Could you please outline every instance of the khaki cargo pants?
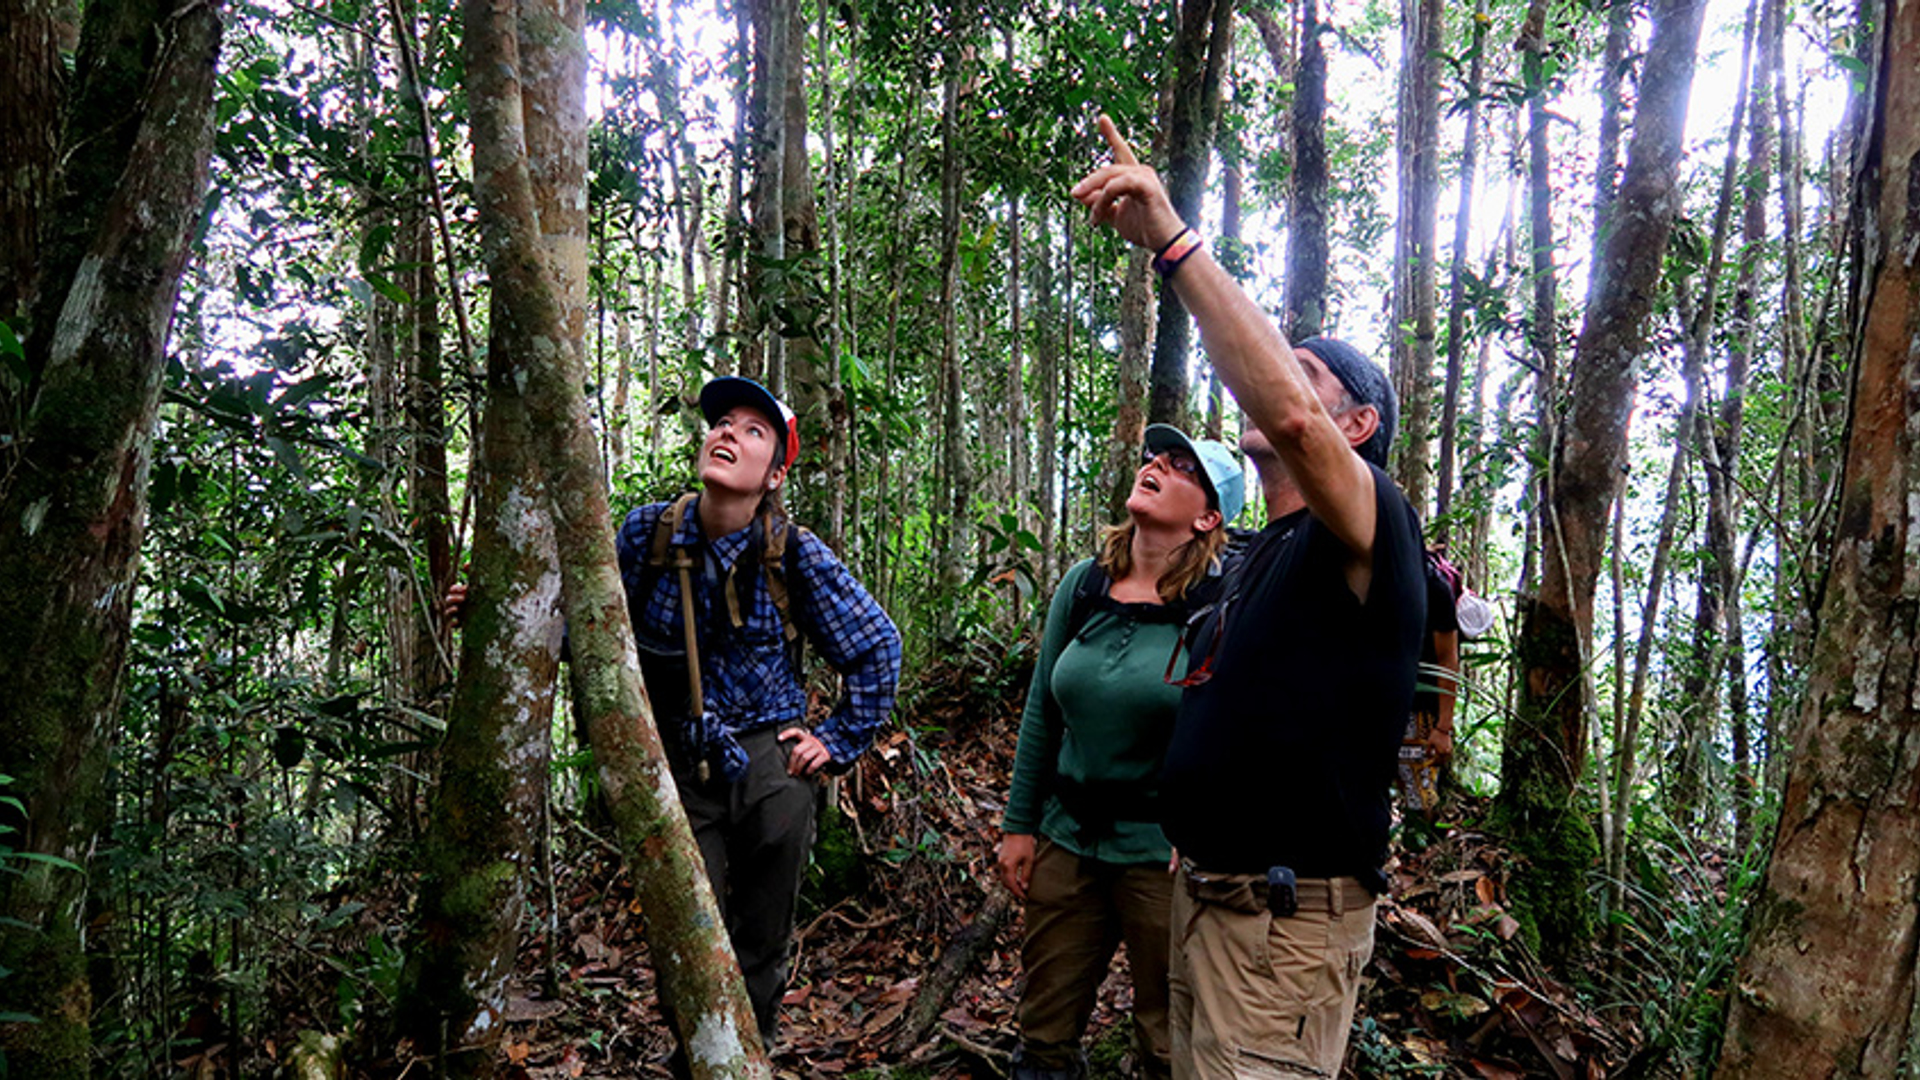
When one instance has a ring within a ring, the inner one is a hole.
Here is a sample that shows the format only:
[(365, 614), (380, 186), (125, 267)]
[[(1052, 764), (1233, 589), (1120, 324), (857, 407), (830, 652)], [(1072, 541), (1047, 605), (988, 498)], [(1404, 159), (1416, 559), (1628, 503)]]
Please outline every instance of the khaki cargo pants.
[(1362, 971), (1373, 949), (1374, 899), (1355, 878), (1298, 881), (1299, 911), (1285, 919), (1268, 913), (1265, 876), (1210, 874), (1183, 863), (1174, 888), (1170, 992), (1174, 1080), (1282, 1077), (1337, 1077), (1344, 1058)]

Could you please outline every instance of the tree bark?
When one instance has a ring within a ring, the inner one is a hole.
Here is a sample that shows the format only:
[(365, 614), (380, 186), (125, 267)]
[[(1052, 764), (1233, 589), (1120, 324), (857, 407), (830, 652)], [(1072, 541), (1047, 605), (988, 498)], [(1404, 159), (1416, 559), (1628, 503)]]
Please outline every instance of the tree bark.
[[(1680, 678), (1680, 730), (1672, 755), (1669, 813), (1680, 830), (1692, 832), (1705, 793), (1707, 761), (1718, 720), (1720, 658), (1734, 571), (1734, 511), (1723, 451), (1727, 449), (1708, 414), (1696, 413), (1694, 426), (1681, 435), (1694, 443), (1706, 491), (1705, 558), (1698, 578), (1690, 662)], [(1699, 298), (1693, 302), (1683, 346), (1694, 376), (1701, 377), (1713, 346), (1726, 248), (1737, 191), (1740, 138), (1754, 87), (1752, 59), (1759, 12), (1758, 0), (1747, 7), (1739, 78), (1727, 146), (1711, 228), (1707, 266)], [(1744, 383), (1744, 355), (1738, 347), (1729, 352), (1727, 377), (1731, 383)]]
[(1679, 207), (1677, 173), (1704, 3), (1699, 0), (1657, 0), (1631, 147), (1591, 305), (1576, 348), (1569, 413), (1552, 462), (1539, 593), (1522, 599), (1520, 700), (1503, 749), (1499, 810), (1530, 868), (1515, 894), (1549, 956), (1562, 957), (1584, 948), (1593, 931), (1584, 878), (1598, 853), (1592, 832), (1573, 795), (1585, 771), (1589, 685), (1585, 677), (1593, 622), (1593, 600), (1611, 507), (1623, 468), (1634, 389), (1633, 362), (1643, 345), (1644, 323), (1651, 309), (1673, 218)]
[[(0, 117), (0, 318), (18, 333), (27, 331), (23, 315), (29, 310), (39, 274), (39, 230), (56, 182), (64, 92), (63, 52), (69, 51), (80, 14), (74, 0), (9, 0), (0, 7), (0, 42), (4, 42), (8, 59), (0, 68), (0, 100), (9, 104)], [(13, 425), (0, 414), (0, 432), (10, 431)], [(12, 396), (0, 389), (0, 404)], [(0, 388), (8, 382), (0, 376)]]
[(1327, 67), (1317, 0), (1304, 0), (1301, 9), (1300, 54), (1291, 118), (1294, 164), (1286, 278), (1286, 328), (1289, 338), (1298, 340), (1320, 334), (1326, 322), (1327, 266), (1330, 256), (1327, 203), (1328, 173), (1324, 128), (1325, 124)]
[(1734, 1077), (1894, 1076), (1910, 1066), (1915, 1033), (1915, 977), (1920, 938), (1914, 903), (1914, 867), (1920, 866), (1920, 721), (1915, 679), (1920, 636), (1914, 500), (1920, 493), (1912, 387), (1920, 383), (1920, 171), (1920, 0), (1888, 0), (1877, 30), (1873, 104), (1862, 152), (1856, 205), (1864, 219), (1854, 280), (1854, 386), (1834, 559), (1825, 592), (1805, 711), (1800, 717), (1770, 865), (1753, 912), (1747, 951), (1739, 964), (1719, 1074)]
[[(560, 575), (550, 503), (522, 389), (533, 376), (529, 358), (511, 337), (509, 319), (496, 314), (489, 356), (488, 393), (479, 454), (480, 470), (467, 626), (428, 834), (421, 853), (423, 871), (414, 945), (409, 951), (398, 1015), (400, 1031), (447, 1076), (492, 1077), (505, 1027), (505, 1006), (546, 802), (551, 726), (560, 643)], [(526, 2), (518, 7), (525, 98), (540, 119), (524, 135), (545, 274), (555, 283), (560, 313), (560, 344), (584, 368), (587, 273), (584, 8), (577, 0)]]
[(1466, 277), (1468, 265), (1468, 244), (1479, 151), (1481, 89), (1483, 84), (1486, 31), (1489, 24), (1488, 0), (1476, 0), (1469, 49), (1469, 73), (1464, 95), (1467, 105), (1459, 176), (1460, 194), (1456, 212), (1449, 286), (1446, 369), (1442, 399), (1433, 530), (1439, 544), (1445, 546), (1454, 528), (1449, 516), (1453, 497), (1459, 434), (1459, 408), (1466, 344)]
[[(1182, 0), (1174, 50), (1165, 175), (1170, 200), (1182, 219), (1190, 225), (1198, 225), (1221, 99), (1221, 91), (1230, 57), (1233, 0)], [(1172, 288), (1160, 290), (1152, 364), (1148, 420), (1189, 429), (1187, 367), (1193, 324)]]
[(1440, 0), (1402, 0), (1403, 38), (1399, 131), (1399, 212), (1396, 233), (1390, 368), (1400, 405), (1399, 446), (1394, 465), (1395, 479), (1423, 520), (1429, 515), (1432, 376), (1435, 358), (1437, 206), (1439, 194), (1439, 74), (1444, 22)]
[(552, 507), (562, 571), (562, 596), (574, 660), (572, 689), (588, 718), (602, 784), (640, 900), (652, 957), (695, 1077), (771, 1076), (743, 985), (675, 788), (638, 672), (626, 602), (616, 564), (605, 481), (584, 395), (584, 373), (577, 351), (568, 347), (561, 291), (546, 264), (523, 124), (520, 41), (509, 9), (486, 0), (471, 0), (464, 6), (466, 57), (474, 137), (474, 181), (490, 278), (494, 284), (499, 347), (524, 363), (527, 410)]
[[(9, 697), (0, 717), (0, 743), (22, 812), (0, 804), (0, 820), (15, 851), (64, 860), (67, 866), (13, 860), (0, 880), (0, 909), (17, 922), (0, 939), (5, 1009), (38, 1016), (38, 1024), (0, 1024), (0, 1050), (17, 1076), (85, 1077), (90, 1066), (90, 994), (82, 954), (87, 862), (108, 810), (103, 789), (109, 740), (118, 723), (139, 547), (144, 530), (149, 459), (169, 327), (206, 191), (214, 125), (215, 64), (221, 42), (221, 11), (214, 4), (101, 4), (89, 6), (68, 137), (99, 140), (85, 147), (71, 145), (57, 187), (65, 193), (49, 231), (57, 238), (40, 266), (38, 310), (29, 347), (39, 379), (16, 470), (0, 481), (0, 683)], [(127, 86), (143, 88), (103, 114), (102, 97)]]
[[(1102, 479), (1108, 520), (1118, 521), (1125, 515), (1125, 504), (1138, 463), (1148, 418), (1143, 406), (1148, 376), (1147, 342), (1153, 335), (1150, 295), (1151, 255), (1143, 250), (1130, 251), (1121, 297), (1119, 318), (1120, 350), (1116, 374), (1119, 400)], [(1171, 290), (1164, 290), (1162, 296), (1171, 295)]]

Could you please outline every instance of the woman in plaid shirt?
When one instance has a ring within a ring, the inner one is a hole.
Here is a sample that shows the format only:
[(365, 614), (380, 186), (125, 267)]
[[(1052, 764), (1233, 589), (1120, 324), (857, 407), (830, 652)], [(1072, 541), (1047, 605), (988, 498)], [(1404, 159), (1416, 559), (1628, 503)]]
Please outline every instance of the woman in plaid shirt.
[[(901, 663), (901, 638), (892, 621), (826, 544), (811, 532), (788, 523), (777, 499), (800, 445), (793, 412), (756, 381), (724, 376), (704, 386), (699, 403), (710, 426), (697, 459), (702, 491), (673, 519), (678, 503), (653, 503), (631, 511), (618, 533), (617, 548), (635, 634), (674, 776), (739, 960), (763, 1039), (771, 1051), (784, 987), (799, 887), (814, 837), (818, 774), (845, 772), (866, 749), (893, 706)], [(805, 723), (808, 696), (788, 645), (788, 620), (843, 677), (844, 695), (831, 715), (811, 730)], [(691, 585), (701, 702), (695, 709), (688, 684), (682, 581)], [(673, 552), (674, 566), (662, 566), (661, 550)], [(768, 559), (770, 543), (787, 550)], [(775, 595), (785, 588), (785, 615)]]

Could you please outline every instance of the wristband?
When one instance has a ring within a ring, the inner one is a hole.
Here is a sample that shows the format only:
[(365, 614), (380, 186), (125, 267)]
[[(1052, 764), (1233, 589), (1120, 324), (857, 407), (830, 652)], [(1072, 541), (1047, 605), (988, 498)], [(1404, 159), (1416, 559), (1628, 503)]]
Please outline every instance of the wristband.
[(1199, 234), (1190, 228), (1185, 228), (1157, 253), (1152, 265), (1154, 269), (1163, 279), (1171, 277), (1180, 264), (1202, 247), (1203, 242)]

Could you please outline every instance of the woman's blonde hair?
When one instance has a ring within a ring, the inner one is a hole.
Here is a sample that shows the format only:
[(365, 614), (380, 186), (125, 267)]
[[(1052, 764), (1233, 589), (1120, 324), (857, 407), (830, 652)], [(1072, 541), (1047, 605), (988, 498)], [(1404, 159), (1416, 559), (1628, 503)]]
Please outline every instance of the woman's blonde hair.
[[(1198, 534), (1175, 549), (1169, 568), (1157, 581), (1156, 588), (1163, 602), (1182, 601), (1190, 588), (1209, 574), (1216, 565), (1228, 539), (1224, 523), (1216, 528)], [(1122, 580), (1131, 570), (1131, 542), (1137, 527), (1130, 518), (1123, 523), (1104, 527), (1096, 562), (1112, 581)]]

